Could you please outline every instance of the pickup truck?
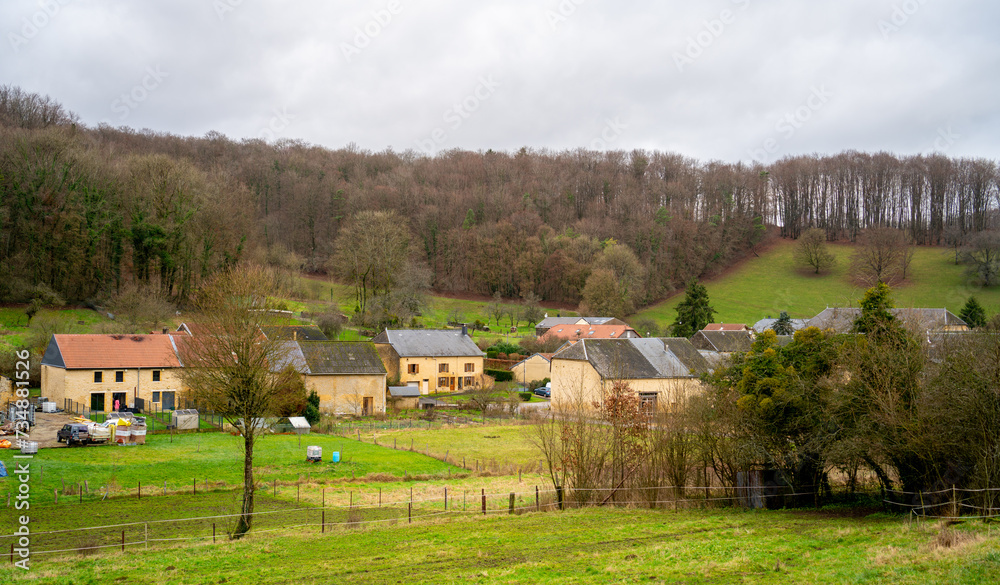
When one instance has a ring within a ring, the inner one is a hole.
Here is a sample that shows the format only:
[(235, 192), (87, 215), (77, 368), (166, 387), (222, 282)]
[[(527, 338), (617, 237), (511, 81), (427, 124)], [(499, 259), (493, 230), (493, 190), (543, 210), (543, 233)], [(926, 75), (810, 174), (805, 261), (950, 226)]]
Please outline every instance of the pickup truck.
[(68, 446), (75, 443), (84, 444), (90, 442), (90, 433), (86, 424), (78, 423), (71, 423), (63, 426), (57, 433), (57, 442), (66, 442)]

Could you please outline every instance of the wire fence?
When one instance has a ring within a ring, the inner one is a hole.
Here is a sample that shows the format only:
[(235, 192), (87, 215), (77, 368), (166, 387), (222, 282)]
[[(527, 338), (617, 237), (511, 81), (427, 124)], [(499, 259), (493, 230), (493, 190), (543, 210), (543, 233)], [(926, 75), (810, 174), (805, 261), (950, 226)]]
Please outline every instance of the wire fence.
[[(323, 533), (479, 516), (515, 515), (599, 506), (657, 509), (668, 512), (672, 511), (747, 506), (750, 488), (724, 488), (717, 486), (649, 486), (624, 489), (610, 488), (564, 489), (560, 486), (507, 492), (472, 491), (467, 489), (457, 492), (444, 486), (439, 496), (414, 498), (412, 488), (409, 497), (383, 498), (383, 492), (350, 492), (349, 504), (327, 504), (325, 488), (316, 505), (303, 505), (297, 496), (294, 502), (277, 497), (276, 485), (270, 494), (270, 485), (260, 485), (251, 533), (255, 535), (284, 531)], [(68, 554), (91, 555), (103, 550), (120, 550), (211, 541), (215, 543), (229, 539), (240, 514), (230, 512), (239, 507), (239, 492), (232, 492), (233, 497), (223, 503), (216, 502), (218, 513), (198, 516), (164, 519), (151, 518), (128, 522), (31, 532), (31, 555)], [(952, 488), (926, 492), (887, 492), (883, 502), (888, 508), (907, 513), (912, 517), (950, 520), (990, 519), (1000, 516), (1000, 506), (981, 506), (979, 501), (1000, 498), (1000, 489), (965, 490)], [(0, 538), (0, 555), (9, 553), (11, 562), (15, 561), (14, 548), (22, 534), (2, 534)], [(814, 498), (814, 491), (786, 491), (784, 498)], [(191, 509), (205, 510), (205, 502), (200, 502)], [(925, 499), (923, 504), (909, 503), (914, 498)]]
[(892, 490), (886, 492), (883, 503), (889, 510), (908, 514), (911, 518), (945, 520), (989, 520), (1000, 517), (1000, 488), (965, 489), (954, 487), (935, 490), (912, 492)]
[[(537, 486), (527, 491), (495, 492), (463, 490), (459, 493), (444, 487), (439, 497), (410, 497), (383, 500), (382, 492), (351, 493), (351, 502), (346, 505), (327, 505), (325, 489), (320, 505), (307, 506), (273, 497), (263, 484), (257, 498), (259, 510), (254, 513), (252, 534), (288, 531), (322, 533), (445, 520), (473, 516), (517, 515), (532, 512), (538, 513), (593, 506), (619, 490), (608, 488), (565, 490), (561, 487), (543, 489)], [(162, 519), (147, 519), (121, 523), (31, 532), (31, 555), (66, 554), (90, 555), (105, 550), (147, 549), (157, 545), (227, 540), (241, 514), (224, 512), (220, 507), (220, 513), (193, 517)], [(655, 486), (641, 489), (657, 494), (642, 502), (644, 507), (676, 511), (738, 504), (739, 496), (717, 492), (709, 497), (693, 496), (720, 488)], [(15, 561), (14, 548), (22, 534), (2, 534), (0, 538), (0, 551), (9, 552), (11, 562)], [(635, 502), (613, 501), (606, 505), (634, 507)], [(238, 497), (229, 502), (229, 509), (238, 508)]]

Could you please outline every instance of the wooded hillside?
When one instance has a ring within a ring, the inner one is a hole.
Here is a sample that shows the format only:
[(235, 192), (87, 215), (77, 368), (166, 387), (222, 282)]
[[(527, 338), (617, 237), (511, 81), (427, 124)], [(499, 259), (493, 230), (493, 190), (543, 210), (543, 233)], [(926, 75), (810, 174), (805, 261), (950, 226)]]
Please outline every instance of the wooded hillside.
[(334, 150), (292, 141), (231, 140), (214, 132), (198, 139), (108, 126), (88, 128), (50, 99), (3, 86), (0, 99), (0, 301), (22, 302), (55, 294), (68, 301), (104, 298), (129, 281), (149, 282), (176, 300), (184, 300), (203, 277), (244, 257), (293, 269), (321, 272), (331, 269), (338, 235), (361, 211), (395, 211), (402, 219), (398, 228), (409, 239), (411, 260), (427, 266), (434, 289), (518, 297), (533, 293), (543, 300), (579, 303), (592, 268), (611, 239), (628, 247), (638, 259), (640, 289), (630, 300), (641, 306), (672, 291), (690, 279), (716, 272), (747, 253), (770, 232), (793, 238), (810, 225), (825, 228), (830, 239), (852, 239), (868, 226), (885, 225), (908, 230), (917, 243), (938, 243), (995, 226), (998, 175), (995, 161), (848, 152), (833, 156), (788, 158), (768, 166), (696, 161), (674, 153), (521, 150), (516, 153), (449, 151), (432, 158), (410, 151), (365, 152), (351, 146)]

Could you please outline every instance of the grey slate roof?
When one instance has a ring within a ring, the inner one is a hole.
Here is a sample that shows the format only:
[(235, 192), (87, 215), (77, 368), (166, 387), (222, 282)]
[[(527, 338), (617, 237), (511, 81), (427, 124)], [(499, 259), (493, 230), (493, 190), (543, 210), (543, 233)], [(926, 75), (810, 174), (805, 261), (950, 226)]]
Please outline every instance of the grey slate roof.
[(703, 330), (696, 333), (691, 339), (692, 344), (699, 349), (716, 351), (725, 353), (740, 352), (748, 351), (751, 347), (754, 339), (749, 331), (705, 331)]
[[(962, 328), (968, 326), (963, 320), (946, 309), (918, 308), (896, 308), (889, 311), (907, 326), (926, 331), (942, 330), (949, 328)], [(832, 329), (839, 333), (849, 332), (860, 312), (859, 308), (842, 307), (838, 308), (828, 308), (818, 314), (807, 322), (807, 326), (815, 326), (821, 329)]]
[(386, 370), (374, 345), (369, 342), (310, 341), (298, 342), (310, 374), (386, 374)]
[(441, 357), (464, 356), (480, 357), (486, 355), (476, 345), (468, 335), (463, 335), (462, 330), (384, 330), (371, 341), (391, 345), (400, 357)]
[(677, 337), (663, 338), (661, 340), (674, 355), (683, 362), (686, 367), (696, 375), (708, 372), (712, 369), (710, 364), (688, 339)]
[(390, 396), (394, 398), (413, 397), (420, 397), (420, 391), (419, 387), (413, 386), (391, 386), (388, 388)]
[(293, 341), (284, 341), (277, 344), (282, 354), (279, 360), (273, 368), (276, 372), (282, 370), (289, 366), (293, 367), (297, 372), (305, 374), (310, 373), (306, 362), (305, 357), (298, 343)]
[(553, 360), (562, 359), (588, 361), (602, 378), (643, 379), (678, 378), (696, 377), (708, 369), (708, 363), (691, 347), (686, 347), (681, 341), (691, 345), (685, 340), (646, 338), (628, 338), (626, 339), (589, 339), (581, 340), (553, 356)]
[(261, 328), (265, 336), (269, 338), (278, 338), (290, 340), (294, 339), (300, 341), (325, 341), (329, 339), (326, 336), (318, 327), (308, 326), (266, 326)]
[[(761, 333), (772, 328), (779, 319), (773, 318), (767, 318), (757, 321), (752, 328), (756, 333)], [(793, 331), (797, 331), (806, 327), (807, 319), (790, 319), (790, 323)]]

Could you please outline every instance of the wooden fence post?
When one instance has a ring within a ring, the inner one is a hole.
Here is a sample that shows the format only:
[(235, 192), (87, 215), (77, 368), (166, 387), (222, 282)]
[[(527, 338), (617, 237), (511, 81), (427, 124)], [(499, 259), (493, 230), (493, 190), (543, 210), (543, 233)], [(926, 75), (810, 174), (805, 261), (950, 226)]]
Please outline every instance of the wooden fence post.
[(325, 533), (325, 508), (321, 510), (321, 533)]
[(564, 501), (563, 500), (563, 488), (560, 484), (560, 486), (556, 486), (556, 491), (558, 507), (559, 510), (563, 510)]
[(509, 496), (509, 514), (513, 514), (514, 512), (515, 498), (515, 493), (511, 492)]
[(141, 480), (138, 480), (137, 499), (140, 499), (141, 501)]
[(121, 532), (121, 549), (123, 553), (125, 550), (125, 532), (123, 529)]
[(540, 506), (539, 489), (537, 485), (535, 486), (536, 504), (536, 511), (540, 511)]
[(444, 508), (446, 512), (448, 508), (448, 489), (446, 486), (444, 489)]
[(216, 542), (216, 524), (217, 523), (213, 522), (213, 544), (217, 543)]
[(481, 498), (481, 503), (482, 513), (485, 515), (487, 511), (487, 504), (485, 492), (485, 489), (482, 489), (481, 492), (482, 493)]

